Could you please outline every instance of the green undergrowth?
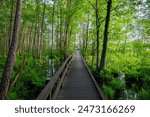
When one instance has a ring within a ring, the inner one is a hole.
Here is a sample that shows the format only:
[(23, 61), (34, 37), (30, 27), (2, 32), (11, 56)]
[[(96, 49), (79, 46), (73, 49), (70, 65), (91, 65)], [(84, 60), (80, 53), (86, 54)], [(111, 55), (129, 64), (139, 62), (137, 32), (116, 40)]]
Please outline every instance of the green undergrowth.
[[(17, 55), (15, 65), (13, 71), (11, 75), (11, 79), (10, 84), (12, 83), (16, 74), (20, 68), (20, 66), (22, 63), (26, 55), (27, 57), (24, 66), (20, 73), (18, 78), (17, 81), (13, 87), (11, 87), (6, 98), (7, 99), (24, 99), (35, 99), (44, 87), (47, 81), (47, 75), (48, 69), (52, 69), (49, 67), (55, 67), (55, 69), (59, 67), (59, 65), (63, 62), (62, 55), (63, 54), (59, 54), (57, 51), (53, 50), (53, 54), (52, 57), (49, 51), (47, 51), (43, 52), (43, 53), (40, 60), (38, 57), (38, 59), (34, 57), (35, 56), (31, 53), (25, 54), (27, 53), (21, 53)], [(3, 73), (6, 62), (6, 57), (2, 56), (0, 56), (0, 81)], [(51, 59), (55, 60), (54, 63), (54, 65), (52, 66), (48, 65), (50, 64), (49, 61)]]
[[(147, 53), (141, 53), (141, 55), (138, 55), (138, 56), (133, 53), (130, 52), (125, 54), (120, 53), (112, 54), (108, 54), (105, 69), (101, 71), (101, 74), (98, 73), (95, 69), (96, 68), (90, 68), (93, 74), (100, 86), (104, 93), (105, 94), (107, 95), (108, 99), (126, 99), (126, 95), (125, 92), (127, 91), (136, 93), (136, 99), (140, 99), (144, 100), (146, 99), (150, 99), (150, 58), (149, 60), (150, 55), (146, 52)], [(119, 79), (123, 73), (123, 76), (122, 80)], [(88, 62), (90, 63), (89, 66), (91, 67), (90, 64), (92, 63)], [(89, 61), (91, 60), (89, 59), (88, 59)]]
[[(6, 98), (7, 99), (35, 99), (36, 97), (44, 86), (46, 81), (46, 71), (45, 62), (37, 59), (33, 58), (32, 54), (28, 54), (27, 57), (25, 64), (19, 76), (17, 81), (14, 86), (10, 89), (8, 94)], [(18, 55), (16, 61), (13, 72), (12, 73), (11, 77), (11, 81), (13, 81), (13, 79), (21, 64), (23, 59), (25, 56), (25, 54), (20, 54), (22, 55)], [(6, 58), (1, 58), (0, 61), (0, 74), (2, 77), (3, 68), (4, 70), (5, 62)]]
[[(41, 60), (35, 59), (31, 56), (33, 55), (29, 55), (27, 58), (26, 63), (15, 86), (12, 90), (13, 93), (14, 91), (17, 95), (19, 92), (19, 96), (18, 94), (17, 99), (22, 99), (20, 98), (27, 99), (32, 99), (36, 98), (36, 97), (44, 86), (45, 85), (46, 77), (46, 69), (45, 62)], [(19, 62), (19, 59), (18, 60)], [(9, 98), (9, 95), (8, 96)]]

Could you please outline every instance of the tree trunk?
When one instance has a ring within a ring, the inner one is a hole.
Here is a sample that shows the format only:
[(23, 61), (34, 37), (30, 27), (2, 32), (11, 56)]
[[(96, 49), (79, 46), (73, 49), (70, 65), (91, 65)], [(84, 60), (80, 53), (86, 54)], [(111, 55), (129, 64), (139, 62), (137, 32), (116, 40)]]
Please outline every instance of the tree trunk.
[[(59, 20), (60, 22), (59, 13), (57, 13), (57, 16), (56, 23), (57, 21), (56, 26), (56, 49), (58, 53), (60, 52), (59, 45), (59, 40), (60, 42), (59, 36), (59, 32), (60, 26), (59, 22), (60, 24)], [(57, 5), (57, 7), (56, 11), (59, 11), (59, 5)]]
[(67, 41), (68, 45), (67, 43), (68, 48), (67, 46), (68, 50), (69, 50), (71, 39), (73, 29), (71, 25), (69, 28), (68, 39), (68, 43)]
[(87, 55), (88, 44), (89, 38), (89, 20), (90, 22), (89, 14), (90, 14), (88, 10), (88, 14), (87, 21), (88, 19), (87, 24), (86, 31), (86, 35), (85, 48), (85, 58), (84, 56), (85, 60), (86, 62), (87, 57), (86, 59)]
[(82, 31), (82, 39), (83, 37), (82, 42), (82, 52), (84, 58), (85, 56), (85, 28), (83, 24)]
[(35, 59), (36, 44), (36, 40), (37, 42), (36, 38), (37, 32), (37, 22), (36, 20), (34, 27), (33, 42), (32, 47), (32, 52)]
[[(73, 14), (68, 14), (67, 12), (65, 20), (65, 28), (64, 41), (64, 59), (68, 58), (67, 57), (68, 51), (68, 47), (67, 49), (68, 45), (67, 47), (68, 43), (68, 34), (69, 30), (70, 22), (72, 15)], [(66, 10), (70, 10), (71, 6), (71, 2), (73, 2), (71, 0), (67, 0)]]
[[(60, 38), (59, 42), (60, 40), (59, 45), (59, 49), (62, 54), (62, 44), (63, 32), (63, 23), (62, 10), (61, 12), (62, 6), (61, 8), (62, 3), (61, 2), (60, 9), (60, 30), (59, 28), (60, 32)], [(61, 61), (61, 60), (60, 59), (60, 61)]]
[[(60, 24), (59, 29), (60, 34), (59, 39), (59, 52), (61, 56), (63, 53), (63, 46), (62, 48), (63, 42), (63, 24), (64, 20), (62, 10), (62, 2), (63, 1), (59, 0), (60, 2), (59, 10), (60, 14), (59, 13), (60, 17), (59, 24)], [(63, 58), (60, 57), (60, 61), (59, 59), (60, 63), (60, 66), (63, 61)]]
[(15, 18), (13, 32), (11, 45), (9, 49), (7, 60), (6, 64), (2, 77), (2, 79), (0, 87), (0, 99), (4, 99), (7, 94), (9, 86), (11, 75), (15, 62), (16, 55), (16, 51), (18, 43), (18, 36), (19, 30), (20, 18), (21, 14), (22, 0), (17, 0), (17, 5)]
[(33, 21), (29, 35), (29, 45), (28, 52), (32, 51), (33, 41), (33, 35), (32, 37), (34, 27), (34, 23)]
[(25, 29), (25, 21), (23, 21), (21, 27), (20, 26), (20, 31), (18, 43), (18, 50), (20, 54), (23, 50), (23, 42)]
[(43, 11), (42, 18), (41, 31), (41, 38), (40, 45), (39, 56), (41, 60), (41, 56), (43, 48), (44, 38), (43, 40), (44, 27), (45, 17), (46, 5), (46, 1), (48, 0), (44, 0)]
[(54, 1), (52, 13), (52, 35), (51, 48), (51, 66), (52, 76), (53, 74), (53, 52), (54, 38), (54, 25), (55, 11), (55, 1)]
[(38, 58), (39, 60), (40, 55), (39, 57), (40, 44), (40, 4), (39, 0), (37, 0), (37, 7), (36, 11), (37, 15), (37, 36), (36, 47), (36, 51), (35, 49), (36, 56), (35, 54), (36, 58)]
[(39, 32), (40, 34), (40, 19), (39, 15), (40, 11), (40, 5), (39, 0), (36, 0), (36, 20), (35, 29), (34, 36), (33, 40), (34, 38), (33, 43), (33, 48), (32, 49), (33, 53), (33, 57), (35, 58), (39, 58), (39, 48), (40, 36)]
[(108, 39), (108, 31), (110, 18), (110, 14), (111, 10), (112, 0), (108, 0), (107, 3), (107, 12), (105, 24), (104, 34), (103, 47), (102, 51), (100, 64), (99, 71), (99, 72), (104, 69), (106, 56), (107, 45)]
[(14, 15), (14, 9), (15, 11), (14, 6), (14, 0), (12, 0), (11, 12), (10, 21), (9, 34), (9, 40), (8, 47), (10, 47), (12, 38), (13, 29)]
[(98, 0), (96, 0), (95, 15), (96, 13), (96, 37), (97, 45), (96, 49), (97, 47), (96, 56), (96, 68), (98, 71), (99, 61), (99, 26), (100, 28), (99, 19), (99, 15), (98, 4)]
[(95, 52), (95, 41), (93, 41), (92, 44), (92, 53), (91, 51), (92, 55), (92, 66), (91, 64), (92, 68), (93, 69), (94, 64)]

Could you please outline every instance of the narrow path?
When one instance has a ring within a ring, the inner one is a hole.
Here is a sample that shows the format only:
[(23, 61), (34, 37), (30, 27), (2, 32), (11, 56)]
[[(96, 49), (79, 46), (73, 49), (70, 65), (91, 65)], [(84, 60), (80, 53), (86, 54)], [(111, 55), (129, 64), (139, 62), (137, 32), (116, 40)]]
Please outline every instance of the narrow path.
[(79, 51), (76, 51), (72, 65), (69, 71), (68, 76), (65, 80), (62, 88), (60, 91), (60, 92), (56, 99), (61, 100), (94, 100), (101, 99), (99, 94), (87, 70), (85, 65), (84, 64), (80, 55)]

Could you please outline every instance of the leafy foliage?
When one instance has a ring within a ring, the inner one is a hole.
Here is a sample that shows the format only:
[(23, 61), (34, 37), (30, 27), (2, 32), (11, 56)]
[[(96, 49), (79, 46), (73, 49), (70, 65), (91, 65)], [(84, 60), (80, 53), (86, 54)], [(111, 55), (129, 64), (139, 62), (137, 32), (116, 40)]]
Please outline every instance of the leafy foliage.
[(102, 87), (103, 92), (108, 95), (106, 96), (110, 99), (114, 99), (115, 92), (114, 91), (111, 87), (104, 85)]

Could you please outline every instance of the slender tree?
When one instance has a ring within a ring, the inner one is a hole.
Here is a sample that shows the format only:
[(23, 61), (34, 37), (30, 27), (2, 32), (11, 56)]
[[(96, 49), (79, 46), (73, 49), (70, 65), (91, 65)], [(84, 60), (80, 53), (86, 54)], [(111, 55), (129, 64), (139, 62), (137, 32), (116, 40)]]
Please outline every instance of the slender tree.
[[(59, 42), (59, 49), (62, 54), (62, 46), (63, 32), (63, 20), (62, 7), (62, 1), (60, 1), (60, 6), (59, 10), (60, 14), (60, 28), (59, 26), (60, 30), (59, 28), (60, 35)], [(61, 60), (60, 61), (61, 63)]]
[(98, 0), (96, 0), (95, 10), (96, 22), (96, 39), (97, 43), (96, 47), (97, 45), (96, 49), (97, 47), (96, 56), (96, 68), (98, 71), (99, 61), (99, 34), (100, 30), (99, 32), (100, 24), (100, 23), (99, 19), (100, 21), (99, 17), (99, 13), (98, 4)]
[(12, 0), (11, 11), (10, 21), (9, 34), (9, 41), (8, 39), (9, 43), (8, 41), (9, 46), (7, 47), (10, 47), (12, 38), (13, 28), (14, 16), (14, 12), (15, 8), (14, 10), (15, 4), (14, 6), (15, 1), (13, 0)]
[(98, 71), (99, 65), (99, 42), (100, 44), (99, 40), (99, 36), (100, 32), (99, 27), (100, 29), (100, 23), (99, 10), (98, 6), (99, 2), (99, 0), (95, 0), (95, 5), (94, 5), (88, 0), (88, 1), (93, 8), (95, 12), (96, 26), (96, 68)]
[(35, 52), (36, 54), (36, 56), (39, 60), (40, 56), (39, 53), (40, 49), (39, 51), (40, 47), (40, 1), (39, 0), (35, 1), (37, 2), (36, 13), (37, 17), (36, 15), (37, 19), (37, 26), (36, 30), (37, 28), (36, 32), (37, 30), (37, 34), (36, 37), (37, 35), (36, 46), (35, 44), (36, 48)]
[(65, 19), (65, 26), (64, 39), (64, 59), (66, 59), (68, 51), (68, 47), (67, 49), (68, 45), (68, 38), (69, 28), (71, 20), (72, 14), (69, 12), (68, 12), (71, 8), (72, 7), (71, 4), (72, 6), (72, 1), (71, 0), (67, 0), (66, 8), (67, 12), (66, 16)]
[(42, 47), (43, 47), (44, 40), (43, 37), (44, 39), (43, 35), (44, 37), (43, 33), (44, 35), (44, 30), (45, 18), (46, 4), (47, 0), (44, 0), (43, 8), (42, 19), (41, 29), (41, 33), (40, 37), (41, 36), (40, 44), (40, 48), (39, 55), (41, 60)]
[(36, 18), (35, 29), (33, 41), (33, 46), (32, 50), (34, 54), (34, 58), (39, 58), (39, 54), (40, 40), (40, 1), (38, 0), (36, 0)]
[(51, 39), (52, 37), (51, 46), (51, 66), (52, 76), (53, 74), (53, 53), (54, 39), (54, 25), (55, 11), (55, 2), (57, 1), (54, 0), (52, 12), (52, 33), (51, 37), (52, 35)]
[(112, 3), (112, 0), (107, 0), (107, 12), (105, 24), (104, 34), (103, 45), (102, 51), (100, 64), (99, 71), (99, 72), (104, 69), (106, 56), (107, 47), (108, 39), (108, 32), (110, 19), (110, 15)]
[(86, 35), (85, 48), (85, 62), (86, 60), (88, 47), (89, 35), (89, 25), (90, 19), (89, 14), (90, 14), (88, 10), (87, 22), (86, 31)]
[(0, 99), (4, 99), (7, 94), (9, 87), (10, 80), (12, 71), (13, 71), (14, 63), (15, 65), (16, 51), (18, 43), (18, 38), (19, 28), (21, 13), (22, 4), (22, 0), (17, 0), (16, 14), (15, 17), (14, 26), (13, 31), (12, 40), (9, 50), (6, 64), (2, 77), (2, 79), (0, 87)]

